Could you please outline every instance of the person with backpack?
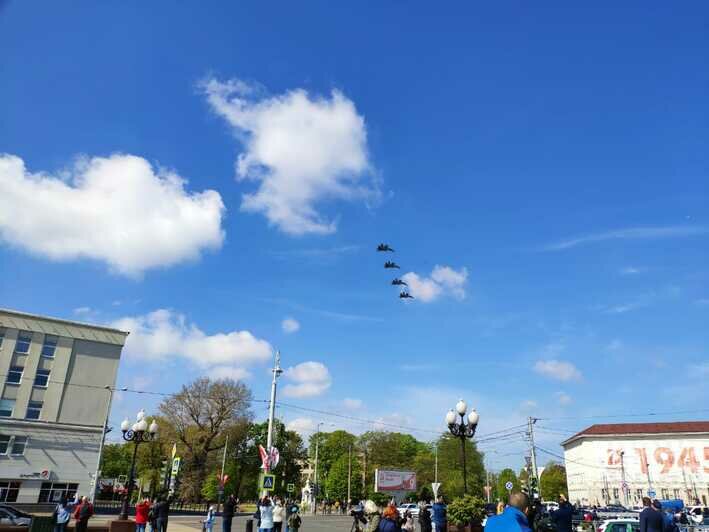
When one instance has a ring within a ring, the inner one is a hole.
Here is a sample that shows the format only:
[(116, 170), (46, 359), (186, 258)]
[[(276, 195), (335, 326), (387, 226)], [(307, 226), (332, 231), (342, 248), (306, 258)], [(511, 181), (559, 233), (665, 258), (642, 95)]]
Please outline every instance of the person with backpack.
[(82, 496), (79, 503), (75, 508), (73, 516), (76, 522), (75, 527), (76, 532), (86, 532), (89, 520), (93, 515), (93, 506), (85, 496)]
[(65, 532), (66, 527), (68, 523), (71, 518), (71, 508), (68, 503), (66, 497), (63, 496), (60, 500), (55, 509), (53, 514), (54, 526), (54, 532)]
[(293, 504), (291, 512), (287, 520), (287, 526), (289, 532), (299, 532), (300, 527), (302, 523), (302, 520), (299, 514), (298, 507)]

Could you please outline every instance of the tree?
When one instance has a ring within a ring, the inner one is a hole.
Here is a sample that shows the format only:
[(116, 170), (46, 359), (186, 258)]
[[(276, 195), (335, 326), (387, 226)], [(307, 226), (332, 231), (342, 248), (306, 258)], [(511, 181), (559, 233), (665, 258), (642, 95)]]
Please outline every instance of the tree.
[[(341, 456), (331, 465), (324, 483), (326, 498), (347, 501), (347, 488), (350, 462), (349, 453)], [(351, 461), (351, 482), (350, 491), (351, 498), (356, 499), (362, 498), (361, 484), (357, 480), (361, 478), (361, 464), (353, 451)]]
[(504, 469), (499, 473), (497, 481), (497, 491), (498, 495), (503, 501), (507, 499), (509, 491), (507, 490), (506, 485), (507, 482), (512, 482), (513, 486), (512, 491), (521, 491), (521, 486), (516, 474), (512, 469), (506, 468), (508, 469)]
[(551, 461), (543, 470), (540, 480), (540, 487), (542, 500), (557, 500), (562, 493), (568, 500), (568, 492), (566, 471), (564, 466)]
[[(441, 436), (437, 442), (438, 450), (439, 480), (442, 485), (442, 491), (449, 498), (463, 495), (464, 490), (462, 460), (461, 440), (447, 433)], [(483, 456), (478, 450), (475, 443), (466, 439), (465, 444), (467, 479), (468, 493), (482, 498), (485, 475)]]
[(106, 443), (103, 448), (101, 463), (101, 478), (116, 478), (122, 475), (128, 476), (131, 464), (132, 456), (132, 449), (127, 445), (119, 443)]
[(413, 470), (417, 454), (427, 448), (426, 444), (418, 441), (411, 435), (394, 432), (378, 431), (371, 431), (361, 435), (357, 442), (357, 448), (362, 457), (363, 465), (366, 464), (366, 468), (363, 467), (363, 475), (364, 495), (370, 497), (374, 491), (374, 469), (392, 469)]
[(163, 438), (172, 436), (178, 443), (183, 459), (180, 488), (181, 496), (188, 500), (200, 500), (201, 490), (209, 470), (210, 453), (223, 448), (226, 434), (232, 427), (250, 421), (251, 415), (249, 407), (251, 400), (251, 392), (244, 384), (228, 379), (213, 381), (207, 378), (201, 378), (184, 387), (176, 394), (165, 399), (159, 406), (166, 430), (162, 432)]

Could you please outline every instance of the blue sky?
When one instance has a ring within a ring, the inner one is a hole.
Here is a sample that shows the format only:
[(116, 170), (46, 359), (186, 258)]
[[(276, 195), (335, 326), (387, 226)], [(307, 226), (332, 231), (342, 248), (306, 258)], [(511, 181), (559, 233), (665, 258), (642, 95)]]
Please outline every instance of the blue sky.
[[(11, 1), (0, 4), (0, 197), (1, 306), (67, 318), (129, 326), (134, 330), (120, 370), (119, 385), (169, 393), (198, 374), (244, 376), (257, 398), (267, 398), (269, 353), (280, 348), (287, 371), (282, 381), (287, 404), (420, 429), (441, 430), (444, 413), (461, 396), (479, 409), (481, 434), (516, 425), (530, 415), (551, 418), (542, 441), (549, 445), (607, 414), (677, 411), (666, 419), (706, 419), (709, 327), (709, 105), (709, 40), (706, 3), (600, 2), (581, 7), (562, 2), (435, 5), (422, 2), (215, 3), (208, 8), (164, 2), (41, 4)], [(400, 302), (375, 246), (389, 241), (416, 300)], [(321, 419), (358, 432), (376, 426), (285, 407), (279, 414), (306, 434)], [(488, 447), (492, 467), (521, 463), (522, 439)], [(160, 398), (126, 393), (114, 405), (114, 423), (141, 406), (152, 409)]]

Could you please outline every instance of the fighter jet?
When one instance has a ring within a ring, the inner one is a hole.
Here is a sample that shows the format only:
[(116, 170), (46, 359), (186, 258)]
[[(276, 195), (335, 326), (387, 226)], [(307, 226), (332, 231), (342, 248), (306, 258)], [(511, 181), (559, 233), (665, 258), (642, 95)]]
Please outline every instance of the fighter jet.
[(382, 243), (378, 245), (377, 250), (379, 252), (394, 252), (394, 249), (389, 246), (388, 244)]
[(410, 295), (407, 291), (402, 291), (399, 296), (399, 298), (404, 299), (410, 298), (413, 299), (414, 297)]
[(396, 278), (391, 281), (392, 286), (393, 285), (399, 285), (408, 286), (407, 283), (402, 280), (398, 278)]
[(384, 268), (389, 269), (394, 269), (392, 268), (400, 269), (400, 266), (395, 263), (392, 261), (386, 261), (384, 265)]

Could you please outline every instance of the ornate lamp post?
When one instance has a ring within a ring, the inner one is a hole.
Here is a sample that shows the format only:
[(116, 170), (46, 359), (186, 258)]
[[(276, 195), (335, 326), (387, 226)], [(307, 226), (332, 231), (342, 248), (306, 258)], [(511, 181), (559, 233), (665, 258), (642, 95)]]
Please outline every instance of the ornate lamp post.
[[(464, 494), (467, 494), (467, 476), (466, 453), (465, 443), (467, 439), (472, 439), (475, 433), (479, 420), (479, 416), (474, 409), (468, 415), (466, 420), (467, 405), (461, 398), (455, 407), (455, 411), (451, 409), (446, 415), (446, 423), (451, 434), (456, 437), (460, 438), (462, 450), (463, 480), (464, 484)], [(458, 422), (458, 416), (461, 418)]]
[(154, 419), (149, 425), (145, 418), (145, 412), (141, 408), (136, 417), (136, 421), (132, 426), (127, 418), (121, 423), (121, 429), (124, 441), (133, 442), (135, 446), (133, 453), (127, 491), (123, 498), (121, 512), (119, 520), (128, 520), (129, 503), (131, 498), (135, 473), (135, 464), (137, 455), (138, 445), (143, 442), (148, 442), (157, 438), (158, 426)]

